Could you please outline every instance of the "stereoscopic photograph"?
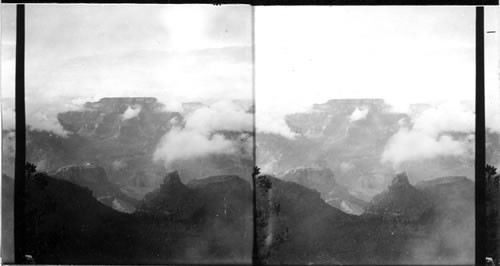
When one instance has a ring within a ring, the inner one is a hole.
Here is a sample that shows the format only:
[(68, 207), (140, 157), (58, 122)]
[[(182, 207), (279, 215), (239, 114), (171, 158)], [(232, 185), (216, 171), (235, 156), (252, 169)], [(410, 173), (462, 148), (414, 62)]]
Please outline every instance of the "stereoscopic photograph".
[[(478, 17), (476, 6), (272, 6), (189, 4), (1, 4), (1, 61), (2, 161), (1, 261), (6, 264), (56, 264), (319, 265), (466, 265), (477, 263), (477, 213), (485, 206), (484, 260), (491, 265), (500, 262), (499, 244), (500, 158), (500, 100), (498, 48), (498, 7), (484, 7), (484, 17)], [(485, 184), (484, 202), (477, 202), (477, 183)], [(484, 140), (485, 154), (478, 159), (477, 140)], [(477, 70), (480, 63), (484, 64), (484, 82), (481, 88)], [(482, 105), (476, 107), (480, 88), (486, 93)], [(477, 130), (477, 114), (484, 118), (484, 129)], [(484, 55), (484, 62), (478, 57), (478, 42)], [(485, 170), (478, 171), (478, 160), (485, 163)], [(24, 147), (15, 139), (25, 137)], [(478, 41), (478, 24), (483, 37)]]
[[(25, 5), (25, 42), (26, 167), (25, 186), (25, 255), (38, 264), (165, 264), (169, 263), (206, 264), (251, 264), (253, 230), (251, 176), (253, 169), (253, 130), (251, 6), (177, 5)], [(2, 20), (2, 67), (6, 68), (2, 79), (3, 99), (13, 102), (14, 68), (15, 41), (16, 5), (4, 5)], [(6, 103), (3, 107), (3, 184), (4, 196), (13, 190), (15, 123), (13, 106)], [(4, 215), (12, 212), (12, 203), (4, 197)]]
[[(476, 7), (312, 7), (276, 7), (256, 8), (255, 24), (256, 64), (256, 163), (261, 173), (257, 181), (257, 206), (256, 229), (260, 264), (320, 264), (324, 265), (413, 264), (475, 264), (475, 39)], [(498, 111), (488, 109), (490, 117), (487, 134), (492, 155), (489, 163), (498, 167), (499, 136)], [(494, 39), (487, 37), (489, 64), (495, 66), (489, 81), (498, 80), (498, 62), (491, 52), (499, 48)], [(491, 107), (500, 102), (498, 84), (491, 84)], [(488, 17), (488, 31), (497, 28), (494, 18)], [(494, 11), (484, 16), (495, 15)]]

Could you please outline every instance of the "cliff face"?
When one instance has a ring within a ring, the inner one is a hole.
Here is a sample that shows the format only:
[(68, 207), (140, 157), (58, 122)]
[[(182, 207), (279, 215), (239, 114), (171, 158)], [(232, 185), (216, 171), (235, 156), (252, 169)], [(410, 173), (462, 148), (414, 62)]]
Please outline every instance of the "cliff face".
[[(318, 166), (331, 169), (335, 174), (337, 182), (352, 188), (358, 188), (382, 190), (388, 180), (384, 178), (392, 173), (392, 168), (380, 163), (380, 157), (388, 140), (399, 128), (398, 120), (408, 119), (408, 115), (389, 111), (390, 107), (381, 99), (342, 99), (340, 100), (331, 100), (325, 103), (314, 105), (311, 111), (307, 112), (291, 114), (284, 119), (291, 130), (297, 134), (296, 139), (288, 139), (280, 135), (259, 133), (257, 137), (257, 164), (267, 173), (278, 174), (299, 167), (313, 167)], [(358, 117), (354, 115), (357, 111), (364, 114)]]
[(165, 107), (154, 98), (104, 98), (97, 102), (84, 104), (83, 110), (62, 113), (58, 115), (58, 119), (65, 130), (83, 136), (105, 140), (110, 138), (125, 142), (134, 142), (140, 140), (143, 145), (155, 138), (161, 137), (170, 127), (169, 121), (174, 118), (181, 120), (183, 119), (179, 113), (166, 112), (162, 109)]
[(433, 203), (433, 211), (441, 219), (451, 221), (457, 225), (467, 221), (472, 222), (474, 218), (475, 194), (475, 185), (473, 181), (463, 176), (451, 176), (449, 177), (442, 177), (430, 180), (418, 182), (415, 186), (418, 190), (423, 192)]
[(333, 173), (330, 169), (326, 168), (297, 168), (287, 171), (281, 178), (284, 180), (294, 182), (306, 187), (316, 190), (322, 194), (326, 194), (332, 190), (337, 184)]
[(55, 178), (65, 180), (80, 186), (85, 187), (91, 190), (94, 197), (104, 204), (118, 211), (122, 212), (131, 213), (135, 211), (135, 207), (138, 202), (134, 199), (129, 197), (122, 193), (118, 187), (110, 182), (109, 182), (104, 168), (89, 163), (81, 165), (71, 165), (60, 168), (55, 173)]
[[(150, 213), (138, 212), (131, 214), (117, 212), (97, 200), (90, 189), (72, 183), (66, 180), (51, 177), (44, 173), (35, 172), (26, 176), (25, 218), (26, 224), (26, 253), (32, 256), (36, 263), (47, 264), (149, 264), (221, 264), (229, 262), (248, 264), (251, 258), (252, 237), (251, 196), (248, 183), (235, 177), (203, 181), (196, 189), (189, 188), (182, 183), (178, 174), (174, 172), (169, 175), (159, 190), (158, 200), (149, 203), (153, 208), (149, 209)], [(236, 202), (231, 196), (231, 190), (240, 198), (247, 195), (246, 207), (230, 205)], [(173, 212), (187, 214), (191, 206), (201, 206), (191, 216), (177, 217), (182, 220), (172, 218)], [(7, 202), (2, 201), (5, 210), (12, 212), (13, 203), (7, 192)], [(2, 188), (13, 192), (13, 180), (4, 180)], [(9, 212), (5, 212), (1, 219), (7, 219)], [(170, 214), (160, 213), (165, 210), (173, 210)], [(214, 197), (224, 199), (228, 201), (215, 201)], [(184, 204), (191, 198), (193, 205)], [(3, 250), (8, 252), (8, 247), (2, 246)], [(65, 172), (78, 171), (74, 168)], [(205, 190), (214, 184), (215, 188)], [(182, 196), (196, 196), (187, 199)], [(202, 198), (195, 198), (198, 193)], [(174, 203), (175, 198), (181, 199)]]
[[(285, 121), (292, 132), (297, 135), (293, 140), (277, 134), (257, 133), (257, 165), (267, 174), (281, 175), (288, 170), (300, 167), (314, 167), (318, 166), (331, 169), (335, 174), (336, 181), (346, 186), (358, 197), (368, 202), (376, 194), (384, 190), (391, 181), (394, 169), (392, 164), (381, 160), (388, 141), (404, 126), (411, 128), (412, 116), (435, 106), (422, 104), (410, 106), (410, 114), (397, 112), (391, 109), (390, 105), (380, 99), (337, 99), (320, 104), (316, 104), (306, 112), (291, 114), (285, 117)], [(417, 180), (423, 180), (424, 178), (445, 175), (458, 175), (473, 176), (473, 170), (470, 159), (463, 156), (443, 156), (430, 159), (422, 159), (404, 163), (401, 167)], [(489, 138), (492, 145), (492, 150), (499, 145), (496, 138)], [(487, 156), (492, 160), (496, 160), (494, 156)], [(489, 131), (489, 135), (496, 135)], [(450, 132), (453, 137), (456, 133)]]
[(432, 203), (427, 195), (417, 189), (410, 184), (406, 173), (400, 173), (395, 176), (387, 190), (375, 196), (366, 210), (365, 215), (375, 215), (387, 220), (394, 220), (408, 222), (418, 221), (425, 212), (429, 211), (432, 206)]
[(296, 183), (286, 181), (266, 175), (257, 176), (256, 186), (257, 192), (256, 206), (257, 214), (255, 219), (256, 223), (258, 252), (258, 263), (269, 264), (303, 264), (314, 263), (330, 265), (339, 264), (338, 255), (343, 248), (353, 250), (343, 234), (348, 234), (348, 230), (341, 229), (342, 226), (354, 221), (354, 217), (347, 214), (327, 204), (321, 197), (319, 192), (302, 186)]
[(2, 232), (1, 243), (2, 261), (7, 264), (8, 263), (14, 263), (14, 209), (14, 179), (2, 173), (2, 179), (1, 183), (2, 195), (1, 208), (2, 212), (1, 219), (1, 228)]
[(186, 185), (181, 181), (178, 171), (168, 173), (159, 189), (146, 195), (138, 210), (139, 212), (151, 215), (160, 216), (165, 216), (175, 220), (195, 220), (205, 222), (209, 222), (215, 219), (222, 219), (226, 221), (232, 220), (245, 219), (246, 215), (249, 215), (252, 207), (252, 195), (249, 183), (242, 179), (236, 176), (214, 176), (196, 180), (192, 180)]
[(293, 169), (285, 173), (281, 178), (284, 180), (294, 182), (308, 188), (316, 190), (321, 194), (321, 198), (330, 205), (345, 212), (350, 214), (361, 215), (366, 207), (367, 203), (349, 193), (348, 189), (344, 186), (337, 183), (333, 172), (327, 168), (315, 167), (317, 168), (301, 168)]
[[(111, 183), (117, 184), (128, 196), (139, 199), (159, 185), (161, 181), (158, 177), (167, 171), (163, 163), (154, 161), (154, 154), (161, 140), (174, 126), (182, 128), (186, 123), (182, 113), (165, 111), (164, 106), (154, 98), (104, 98), (99, 101), (86, 103), (80, 110), (66, 112), (58, 114), (58, 119), (63, 128), (70, 133), (65, 138), (46, 131), (27, 130), (27, 161), (37, 164), (37, 169), (53, 174), (58, 169), (67, 165), (76, 165), (89, 162), (103, 167)], [(201, 177), (204, 172), (206, 176), (228, 174), (235, 174), (248, 179), (254, 162), (248, 155), (241, 156), (218, 154), (213, 154), (198, 158), (192, 158), (173, 162), (170, 168), (182, 170), (185, 181)], [(234, 139), (240, 136), (241, 132), (216, 132), (230, 139)], [(13, 151), (2, 160), (13, 167)], [(3, 137), (4, 144), (13, 143), (12, 135)], [(186, 106), (196, 109), (198, 105), (187, 104)]]
[(266, 264), (322, 264), (326, 265), (347, 264), (363, 265), (368, 264), (458, 264), (471, 263), (474, 257), (474, 215), (473, 184), (471, 180), (460, 178), (440, 178), (428, 181), (423, 185), (411, 186), (407, 174), (398, 174), (393, 179), (387, 190), (376, 196), (370, 204), (365, 214), (360, 216), (348, 215), (325, 203), (320, 197), (319, 192), (301, 186), (301, 185), (264, 175), (257, 178), (257, 211), (256, 222), (259, 262)]
[(97, 102), (86, 103), (81, 110), (65, 112), (58, 114), (58, 119), (63, 128), (70, 133), (64, 138), (46, 131), (27, 130), (27, 160), (36, 164), (40, 170), (49, 171), (54, 171), (66, 165), (88, 162), (101, 165), (107, 173), (111, 182), (132, 185), (152, 186), (157, 185), (157, 176), (166, 170), (162, 166), (153, 163), (153, 153), (160, 138), (176, 124), (182, 125), (183, 119), (180, 113), (164, 111), (163, 105), (154, 98), (104, 98)]
[(106, 176), (106, 173), (104, 169), (95, 165), (89, 164), (82, 165), (74, 165), (66, 166), (61, 168), (56, 171), (55, 176), (57, 178), (63, 179), (82, 186), (91, 186), (96, 188), (109, 185), (109, 182)]

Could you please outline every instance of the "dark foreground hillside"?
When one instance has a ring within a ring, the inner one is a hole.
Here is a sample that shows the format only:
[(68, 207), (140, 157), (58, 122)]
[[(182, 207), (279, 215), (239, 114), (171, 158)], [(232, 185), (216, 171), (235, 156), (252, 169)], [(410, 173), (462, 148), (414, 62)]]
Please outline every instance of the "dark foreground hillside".
[[(118, 212), (96, 200), (89, 189), (80, 187), (64, 180), (55, 179), (43, 173), (32, 173), (27, 176), (26, 185), (26, 236), (27, 254), (32, 255), (36, 263), (47, 264), (124, 264), (209, 263), (250, 263), (251, 253), (251, 226), (243, 224), (244, 219), (219, 219), (219, 216), (210, 216), (212, 209), (223, 209), (224, 205), (218, 207), (219, 201), (210, 202), (210, 195), (194, 196), (205, 200), (204, 205), (196, 211), (197, 217), (192, 216), (178, 217), (161, 214), (152, 209), (145, 212), (130, 214)], [(211, 193), (207, 189), (204, 193)]]
[(325, 265), (348, 264), (468, 264), (474, 261), (474, 183), (466, 178), (444, 178), (436, 179), (432, 182), (421, 182), (415, 187), (408, 183), (407, 176), (398, 174), (389, 188), (374, 198), (368, 207), (367, 213), (361, 216), (349, 215), (325, 203), (317, 191), (303, 187), (295, 183), (285, 181), (266, 175), (257, 177), (257, 215), (256, 219), (259, 262), (265, 264), (321, 264)]
[[(209, 263), (252, 264), (253, 227), (251, 185), (237, 176), (213, 176), (183, 184), (177, 172), (169, 173), (159, 188), (149, 194), (138, 206), (138, 210), (131, 214), (118, 212), (98, 201), (90, 190), (64, 180), (56, 179), (44, 173), (28, 172), (26, 179), (26, 253), (32, 256), (37, 264), (159, 264), (178, 263), (201, 264)], [(446, 177), (418, 183), (414, 186), (409, 183), (405, 175), (397, 175), (390, 186), (369, 203), (368, 212), (360, 216), (348, 214), (326, 203), (319, 192), (294, 183), (267, 176), (257, 176), (256, 227), (257, 255), (255, 263), (260, 264), (459, 264), (471, 263), (474, 257), (474, 182), (462, 177)], [(14, 182), (3, 182), (9, 187)], [(405, 208), (411, 212), (400, 212)]]

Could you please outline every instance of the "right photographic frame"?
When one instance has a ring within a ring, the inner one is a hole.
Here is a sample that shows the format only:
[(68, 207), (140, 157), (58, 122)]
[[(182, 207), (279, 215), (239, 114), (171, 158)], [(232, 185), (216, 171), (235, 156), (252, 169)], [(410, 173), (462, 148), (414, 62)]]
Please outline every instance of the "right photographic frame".
[(477, 159), (476, 132), (476, 7), (442, 6), (398, 6), (347, 7), (282, 6), (255, 8), (255, 41), (256, 161), (260, 174), (256, 179), (256, 214), (255, 223), (258, 264), (473, 264), (476, 260), (476, 236), (476, 222), (487, 222), (484, 255), (497, 261), (496, 227), (499, 178), (494, 170), (499, 164), (499, 99), (498, 76), (497, 7), (484, 8), (485, 75), (486, 159), (492, 183), (486, 190), (488, 220), (476, 221), (476, 177)]

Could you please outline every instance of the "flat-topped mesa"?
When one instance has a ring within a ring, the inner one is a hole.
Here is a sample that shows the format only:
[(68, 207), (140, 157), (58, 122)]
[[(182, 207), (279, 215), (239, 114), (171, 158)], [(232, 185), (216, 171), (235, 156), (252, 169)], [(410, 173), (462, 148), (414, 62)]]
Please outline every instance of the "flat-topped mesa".
[(334, 175), (330, 168), (323, 167), (300, 167), (298, 168), (292, 169), (288, 171), (284, 174), (284, 176), (293, 175), (309, 175), (314, 173), (320, 175), (329, 177), (333, 178)]
[(312, 109), (325, 111), (330, 110), (344, 110), (349, 109), (349, 110), (354, 108), (363, 106), (367, 107), (371, 109), (383, 109), (388, 107), (388, 104), (382, 99), (332, 99), (322, 104), (314, 104)]
[(227, 188), (250, 188), (250, 184), (248, 182), (236, 175), (220, 175), (218, 176), (212, 176), (200, 179), (195, 179), (190, 181), (187, 186), (191, 188), (201, 188), (209, 186), (219, 186)]
[(160, 110), (165, 106), (156, 99), (157, 98), (151, 97), (107, 97), (103, 98), (96, 102), (87, 102), (83, 105), (85, 109), (95, 109), (100, 110), (106, 112), (123, 112), (127, 107), (132, 106), (141, 106), (141, 107), (153, 110)]
[(287, 171), (281, 178), (283, 180), (295, 182), (306, 187), (314, 189), (318, 191), (323, 194), (329, 192), (333, 187), (337, 185), (334, 174), (329, 168), (319, 167), (301, 167), (303, 168), (298, 168)]
[(424, 189), (438, 185), (449, 184), (460, 184), (458, 183), (465, 184), (473, 184), (474, 182), (466, 177), (464, 176), (446, 176), (444, 177), (439, 177), (434, 179), (421, 181), (415, 184), (415, 187), (419, 189)]
[(384, 99), (372, 98), (351, 98), (349, 99), (332, 99), (327, 101), (326, 104), (349, 103), (352, 104), (383, 104), (385, 103)]
[(105, 97), (96, 102), (87, 102), (86, 105), (88, 104), (92, 105), (93, 104), (107, 104), (122, 103), (135, 104), (153, 104), (158, 102), (158, 100), (154, 97)]
[[(96, 102), (86, 102), (83, 109), (65, 112), (58, 114), (58, 120), (64, 129), (77, 135), (81, 136), (88, 137), (92, 140), (96, 138), (110, 140), (109, 146), (116, 147), (116, 138), (131, 143), (144, 143), (144, 145), (154, 145), (150, 142), (156, 143), (157, 139), (164, 135), (172, 125), (168, 122), (175, 118), (179, 121), (183, 120), (179, 113), (167, 111), (162, 103), (158, 102), (156, 98), (149, 98), (145, 97), (139, 98), (132, 97), (128, 98), (104, 98)], [(119, 144), (118, 149), (132, 146)]]
[(97, 185), (110, 184), (106, 174), (105, 169), (101, 167), (91, 163), (85, 163), (78, 165), (68, 165), (60, 168), (56, 171), (55, 176), (57, 178), (66, 180), (79, 185), (86, 185), (93, 184)]

